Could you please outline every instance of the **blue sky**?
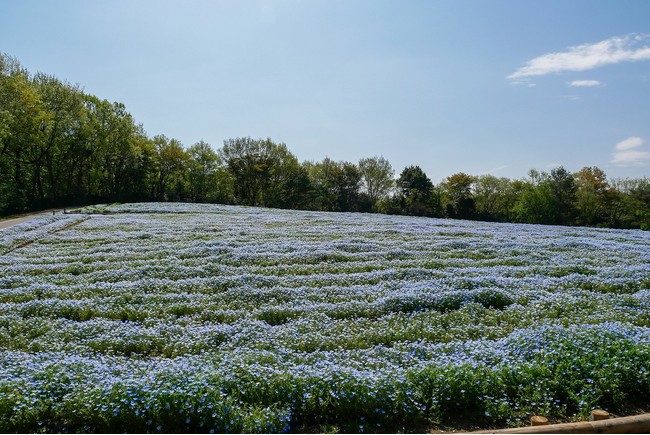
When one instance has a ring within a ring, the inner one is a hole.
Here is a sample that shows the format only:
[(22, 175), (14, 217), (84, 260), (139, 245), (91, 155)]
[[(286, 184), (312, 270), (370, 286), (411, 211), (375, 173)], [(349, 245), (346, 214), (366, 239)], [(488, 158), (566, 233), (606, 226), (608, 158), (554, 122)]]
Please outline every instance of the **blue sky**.
[(0, 50), (17, 58), (31, 72), (43, 71), (80, 86), (87, 92), (112, 101), (121, 101), (149, 135), (163, 134), (180, 140), (187, 146), (204, 139), (216, 149), (228, 138), (243, 136), (268, 138), (285, 143), (300, 160), (331, 159), (353, 161), (380, 154), (390, 161), (398, 174), (406, 165), (419, 164), (435, 183), (458, 171), (521, 178), (532, 168), (546, 171), (559, 164), (574, 172), (584, 166), (599, 166), (611, 177), (650, 177), (650, 0), (445, 1), (311, 0), (166, 1), (162, 0), (70, 1), (1, 0), (0, 5)]

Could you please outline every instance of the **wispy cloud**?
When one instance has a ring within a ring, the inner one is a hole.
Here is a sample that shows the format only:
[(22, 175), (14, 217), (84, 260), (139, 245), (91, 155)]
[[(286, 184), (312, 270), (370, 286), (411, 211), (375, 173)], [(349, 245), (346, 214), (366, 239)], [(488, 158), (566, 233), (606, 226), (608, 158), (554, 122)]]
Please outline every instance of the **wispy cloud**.
[(615, 145), (615, 149), (611, 163), (621, 166), (642, 166), (650, 162), (650, 152), (636, 149), (644, 145), (644, 140), (639, 137), (631, 137), (619, 142)]
[(615, 147), (616, 150), (619, 151), (627, 150), (641, 146), (644, 142), (642, 138), (638, 137), (630, 137), (626, 139), (617, 143)]
[(601, 85), (601, 82), (597, 80), (575, 80), (571, 82), (570, 81), (569, 86), (574, 87), (592, 87)]
[(483, 174), (486, 175), (492, 175), (509, 167), (508, 165), (503, 165), (496, 167), (484, 172)]
[(517, 80), (554, 73), (569, 71), (584, 71), (607, 65), (630, 61), (650, 60), (650, 47), (647, 43), (650, 36), (643, 34), (632, 34), (623, 36), (617, 36), (595, 43), (569, 47), (568, 51), (548, 53), (535, 58), (527, 62), (526, 65), (507, 77), (512, 80)]

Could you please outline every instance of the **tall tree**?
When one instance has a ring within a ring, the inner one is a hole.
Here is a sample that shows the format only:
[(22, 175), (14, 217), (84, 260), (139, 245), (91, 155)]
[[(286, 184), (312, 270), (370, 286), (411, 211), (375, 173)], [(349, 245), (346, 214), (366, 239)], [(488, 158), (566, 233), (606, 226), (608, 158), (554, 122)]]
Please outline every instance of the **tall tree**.
[(217, 189), (216, 183), (217, 171), (220, 165), (220, 160), (217, 154), (208, 143), (201, 141), (191, 146), (188, 150), (189, 158), (188, 171), (190, 194), (191, 200), (195, 202), (203, 202), (207, 200), (212, 192)]
[(62, 82), (53, 76), (40, 73), (33, 77), (45, 106), (51, 116), (50, 121), (45, 127), (45, 134), (44, 141), (40, 146), (40, 154), (34, 162), (35, 166), (35, 182), (38, 187), (39, 199), (42, 203), (46, 202), (46, 194), (50, 204), (58, 203), (63, 197), (70, 201), (75, 193), (79, 193), (80, 185), (78, 186), (74, 179), (73, 171), (79, 160), (85, 158), (87, 154), (77, 146), (84, 141), (86, 113), (86, 109), (84, 105), (84, 95), (78, 87)]
[(419, 166), (409, 166), (402, 171), (396, 183), (396, 184), (402, 195), (406, 197), (416, 195), (424, 197), (428, 196), (431, 192), (433, 188), (433, 184), (429, 178)]
[(549, 185), (552, 196), (554, 212), (553, 223), (558, 224), (571, 225), (575, 223), (576, 210), (575, 206), (577, 187), (573, 176), (563, 167), (561, 166), (552, 170), (547, 181)]
[(418, 166), (409, 166), (404, 169), (397, 180), (396, 184), (398, 191), (397, 200), (401, 209), (404, 213), (409, 215), (428, 216), (436, 215), (439, 207), (439, 196), (434, 194), (434, 187), (432, 182), (423, 170)]
[(358, 205), (359, 193), (362, 181), (362, 176), (358, 168), (355, 164), (348, 162), (341, 162), (334, 174), (333, 186), (336, 193), (336, 206), (335, 211), (358, 211)]
[(218, 153), (214, 151), (210, 145), (204, 141), (200, 141), (192, 146), (188, 149), (189, 159), (187, 170), (188, 170), (188, 176), (190, 200), (194, 202), (234, 203), (233, 182), (233, 177), (223, 163)]
[(447, 216), (454, 218), (467, 219), (473, 217), (475, 207), (472, 195), (472, 186), (476, 178), (462, 172), (451, 175), (442, 183), (442, 187), (446, 201)]
[(597, 167), (584, 167), (574, 175), (575, 183), (577, 188), (575, 205), (577, 212), (579, 224), (588, 225), (598, 225), (608, 221), (609, 208), (608, 203), (612, 196), (610, 187), (604, 171)]
[(364, 158), (359, 161), (358, 167), (361, 174), (364, 188), (374, 208), (378, 200), (387, 197), (394, 185), (394, 171), (391, 165), (385, 158), (376, 156), (368, 158)]
[(352, 163), (343, 161), (336, 162), (326, 157), (322, 162), (307, 164), (308, 172), (312, 186), (314, 190), (314, 205), (316, 209), (334, 211), (357, 211), (360, 190), (362, 179), (361, 174), (357, 166)]
[(234, 180), (235, 197), (243, 204), (252, 205), (283, 206), (283, 195), (288, 185), (300, 168), (297, 158), (289, 151), (284, 143), (276, 144), (269, 138), (255, 140), (248, 137), (225, 140), (220, 155)]
[(529, 178), (522, 181), (519, 195), (513, 208), (513, 212), (517, 221), (529, 223), (546, 224), (553, 223), (554, 214), (552, 194), (548, 180), (549, 175), (547, 173), (538, 171), (533, 169), (529, 171)]
[(312, 192), (310, 204), (310, 208), (316, 210), (330, 211), (334, 209), (334, 205), (336, 200), (334, 190), (330, 187), (331, 183), (330, 180), (334, 178), (334, 173), (338, 164), (327, 156), (320, 162), (305, 161), (302, 165), (305, 169), (308, 175)]
[(640, 228), (646, 230), (650, 230), (650, 179), (646, 178), (638, 179), (615, 179), (611, 181), (616, 193), (611, 204), (613, 226), (625, 228)]
[(158, 135), (153, 138), (155, 149), (155, 159), (157, 171), (157, 176), (155, 180), (154, 193), (154, 197), (160, 200), (182, 200), (185, 188), (185, 175), (187, 171), (187, 165), (190, 158), (188, 154), (183, 148), (181, 143), (175, 139), (169, 139), (162, 135)]
[(304, 165), (298, 165), (295, 171), (287, 179), (285, 183), (285, 191), (283, 201), (283, 206), (288, 208), (299, 209), (311, 208), (313, 195), (313, 190), (307, 169)]
[(5, 170), (2, 174), (2, 194), (0, 207), (13, 212), (22, 211), (35, 206), (35, 200), (40, 197), (38, 182), (41, 178), (38, 172), (42, 158), (42, 145), (45, 140), (45, 132), (51, 120), (51, 115), (46, 109), (35, 83), (31, 81), (27, 71), (23, 70), (15, 60), (0, 55), (2, 71), (0, 75), (0, 110), (4, 130), (0, 152), (1, 165)]
[(130, 114), (122, 103), (113, 103), (93, 97), (88, 97), (86, 103), (89, 109), (89, 119), (91, 136), (89, 139), (93, 148), (93, 161), (92, 165), (93, 177), (93, 186), (91, 190), (97, 192), (100, 197), (116, 200), (126, 200), (130, 194), (128, 187), (134, 168), (138, 161), (137, 156), (136, 138), (139, 130)]
[(475, 202), (476, 213), (480, 219), (488, 220), (507, 221), (511, 219), (511, 210), (514, 206), (518, 193), (515, 184), (512, 180), (504, 177), (496, 177), (492, 175), (484, 175), (476, 177), (473, 187), (474, 191), (473, 195)]
[(304, 185), (305, 177), (304, 171), (295, 155), (290, 152), (284, 143), (278, 144), (271, 142), (270, 153), (269, 153), (271, 164), (268, 181), (264, 186), (263, 197), (263, 204), (270, 207), (292, 207), (298, 199), (305, 193), (303, 190), (309, 187)]

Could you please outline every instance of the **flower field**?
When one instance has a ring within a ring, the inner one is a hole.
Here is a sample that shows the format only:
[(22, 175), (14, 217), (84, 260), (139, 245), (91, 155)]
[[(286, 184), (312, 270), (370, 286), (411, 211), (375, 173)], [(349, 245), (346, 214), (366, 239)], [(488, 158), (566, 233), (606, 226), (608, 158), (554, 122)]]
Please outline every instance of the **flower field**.
[(632, 406), (648, 406), (650, 394), (650, 232), (487, 223), (394, 216), (294, 211), (214, 205), (150, 203), (90, 207), (73, 214), (47, 217), (0, 231), (0, 432), (281, 432), (306, 430), (360, 432), (421, 431), (441, 425), (487, 427), (521, 425), (532, 413), (562, 419), (585, 415), (595, 406), (619, 413)]

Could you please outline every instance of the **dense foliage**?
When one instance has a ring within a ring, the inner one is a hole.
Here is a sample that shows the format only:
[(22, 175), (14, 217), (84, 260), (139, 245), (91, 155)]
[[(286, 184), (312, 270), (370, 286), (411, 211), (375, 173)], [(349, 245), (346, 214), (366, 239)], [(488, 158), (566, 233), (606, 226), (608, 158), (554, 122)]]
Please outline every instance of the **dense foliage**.
[(148, 203), (86, 208), (84, 213), (51, 216), (0, 231), (0, 432), (245, 432), (322, 431), (369, 432), (424, 431), (438, 425), (502, 426), (523, 424), (533, 413), (561, 419), (587, 415), (593, 406), (623, 413), (629, 405), (647, 406), (650, 388), (650, 233), (633, 230), (596, 229), (504, 224), (372, 214), (331, 213), (198, 204)]
[(186, 148), (178, 140), (159, 135), (150, 138), (120, 103), (112, 103), (85, 93), (79, 88), (42, 73), (31, 76), (14, 58), (0, 54), (0, 215), (53, 207), (117, 201), (180, 201), (251, 205), (295, 209), (341, 211), (359, 211), (509, 222), (599, 226), (622, 228), (650, 228), (650, 181), (646, 179), (607, 180), (603, 170), (589, 166), (573, 174), (560, 167), (548, 173), (532, 170), (528, 179), (514, 180), (486, 175), (452, 174), (436, 187), (418, 165), (405, 168), (396, 180), (390, 163), (382, 157), (363, 158), (358, 164), (325, 158), (322, 162), (299, 162), (284, 144), (267, 139), (236, 138), (227, 140), (217, 152), (203, 141)]

